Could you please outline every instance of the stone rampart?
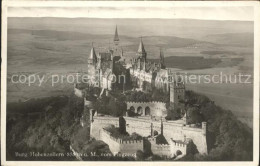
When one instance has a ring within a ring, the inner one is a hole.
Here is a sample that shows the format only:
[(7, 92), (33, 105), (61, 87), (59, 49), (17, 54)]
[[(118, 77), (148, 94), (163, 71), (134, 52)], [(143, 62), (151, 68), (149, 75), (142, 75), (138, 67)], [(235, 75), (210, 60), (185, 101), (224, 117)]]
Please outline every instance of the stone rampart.
[[(183, 140), (185, 135), (186, 138), (192, 139), (198, 150), (201, 154), (207, 154), (207, 150), (206, 135), (204, 134), (205, 130), (204, 128), (197, 128), (188, 126), (184, 126), (184, 125), (179, 123), (175, 123), (171, 121), (170, 122), (166, 121), (167, 122), (163, 122), (163, 134), (166, 139), (168, 143), (171, 142), (171, 139), (178, 140)], [(151, 119), (147, 118), (123, 117), (126, 121), (126, 131), (130, 134), (131, 134), (135, 132), (140, 135), (144, 137), (151, 135), (151, 123), (153, 124), (153, 128), (155, 132), (156, 130), (160, 135), (161, 131), (161, 122), (159, 121), (152, 121)], [(118, 126), (118, 118), (114, 117), (104, 117), (94, 116), (94, 120), (91, 126), (91, 136), (97, 138), (95, 139), (99, 139), (100, 135), (99, 131), (103, 128), (107, 126), (112, 125)]]
[(151, 150), (154, 155), (157, 155), (162, 157), (166, 157), (168, 158), (173, 157), (171, 151), (171, 146), (167, 144), (151, 144)]
[(119, 152), (122, 153), (128, 153), (133, 154), (137, 152), (139, 150), (143, 151), (143, 140), (124, 140), (116, 138), (115, 138), (112, 136), (111, 136), (110, 132), (107, 131), (103, 129), (102, 128), (101, 133), (100, 140), (104, 141), (105, 143), (109, 145), (110, 151), (114, 154), (115, 152), (115, 154)]
[[(186, 155), (187, 149), (187, 143), (182, 142), (184, 143), (174, 141), (172, 138), (170, 143), (171, 147), (171, 154), (176, 155), (176, 156), (179, 155)], [(178, 154), (180, 150), (181, 154)]]
[(119, 121), (118, 117), (114, 117), (106, 116), (105, 117), (99, 116), (93, 116), (93, 122), (91, 124), (90, 133), (91, 137), (93, 137), (99, 140), (100, 140), (100, 138), (101, 130), (106, 127), (113, 125), (116, 127), (119, 127)]

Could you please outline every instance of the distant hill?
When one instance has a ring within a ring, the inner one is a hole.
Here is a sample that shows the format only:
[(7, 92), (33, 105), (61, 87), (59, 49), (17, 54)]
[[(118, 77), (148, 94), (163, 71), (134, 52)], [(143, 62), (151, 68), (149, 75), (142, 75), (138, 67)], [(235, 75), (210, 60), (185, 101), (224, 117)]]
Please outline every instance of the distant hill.
[(162, 36), (176, 36), (180, 37), (197, 39), (202, 40), (205, 35), (219, 34), (230, 33), (253, 33), (253, 21), (225, 21), (205, 20), (183, 19), (110, 19), (88, 18), (51, 18), (47, 17), (43, 18), (18, 18), (8, 17), (8, 28), (33, 29), (38, 29), (42, 30), (45, 29), (63, 31), (70, 31), (81, 32), (91, 34), (113, 34), (115, 29), (115, 25), (119, 26), (118, 27), (119, 36), (123, 35), (135, 37), (146, 36), (151, 36), (155, 35)]
[[(8, 34), (29, 34), (37, 36), (45, 37), (54, 39), (59, 40), (94, 40), (101, 39), (100, 43), (104, 42), (108, 42), (108, 40), (112, 40), (113, 35), (106, 35), (92, 34), (74, 31), (52, 30), (43, 30), (23, 29), (12, 28), (8, 29)], [(158, 47), (162, 46), (165, 48), (174, 48), (185, 47), (193, 44), (200, 43), (208, 43), (210, 42), (206, 42), (188, 38), (183, 38), (172, 36), (142, 36), (142, 38), (145, 43), (145, 45), (155, 45)], [(139, 44), (140, 39), (137, 37), (133, 37), (125, 35), (120, 35), (120, 42), (123, 43), (128, 43), (130, 42), (136, 45), (140, 45)]]
[(254, 34), (252, 33), (223, 33), (225, 34), (220, 34), (208, 35), (203, 39), (206, 41), (211, 42), (219, 44), (225, 44), (238, 46), (249, 47), (253, 47), (254, 43)]
[[(190, 57), (186, 56), (186, 57), (175, 56), (165, 57), (165, 64), (167, 68), (177, 68), (187, 70), (196, 69), (200, 69), (209, 68), (213, 67), (221, 62), (221, 59), (206, 59), (202, 57)], [(158, 62), (160, 60), (156, 59), (150, 59), (150, 61), (154, 62)]]
[[(82, 32), (73, 31), (51, 30), (43, 30), (21, 29), (17, 29), (9, 28), (8, 31), (8, 42), (13, 37), (17, 38), (19, 36), (23, 37), (23, 40), (25, 40), (24, 36), (21, 35), (25, 34), (30, 38), (35, 41), (33, 45), (36, 49), (51, 50), (57, 50), (57, 48), (54, 48), (53, 44), (47, 44), (51, 41), (56, 41), (56, 46), (60, 41), (63, 46), (63, 41), (70, 42), (79, 42), (81, 47), (83, 46), (86, 50), (90, 50), (91, 45), (92, 41), (97, 51), (102, 50), (109, 47), (109, 42), (111, 46), (113, 43), (112, 38), (113, 40), (113, 35), (105, 34), (104, 35), (98, 34), (90, 34)], [(165, 49), (172, 48), (183, 48), (191, 45), (198, 44), (209, 44), (214, 45), (214, 43), (211, 43), (197, 40), (188, 38), (183, 38), (172, 36), (143, 36), (142, 39), (144, 43), (146, 51), (148, 52), (150, 58), (154, 58), (158, 57), (159, 48), (161, 47)], [(140, 40), (138, 37), (133, 37), (125, 35), (120, 35), (120, 45), (123, 49), (127, 57), (130, 58), (135, 56)], [(66, 49), (67, 49), (71, 46), (67, 44)], [(25, 45), (25, 47), (29, 47), (29, 45)]]

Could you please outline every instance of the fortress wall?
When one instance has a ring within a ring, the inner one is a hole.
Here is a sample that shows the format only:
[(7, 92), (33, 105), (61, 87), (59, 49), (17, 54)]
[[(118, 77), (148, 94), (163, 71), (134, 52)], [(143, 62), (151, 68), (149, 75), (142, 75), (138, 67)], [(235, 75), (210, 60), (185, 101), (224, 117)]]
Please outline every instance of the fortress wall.
[(131, 141), (123, 141), (120, 145), (120, 152), (123, 153), (128, 153), (133, 154), (137, 152), (138, 150), (143, 151), (143, 140), (133, 140)]
[(163, 156), (169, 157), (173, 157), (171, 152), (171, 148), (170, 145), (164, 144), (151, 144), (151, 150), (154, 155)]
[(172, 138), (175, 140), (184, 140), (184, 136), (186, 136), (186, 138), (188, 138), (192, 139), (194, 143), (197, 147), (198, 151), (202, 154), (206, 153), (207, 155), (207, 148), (206, 137), (203, 133), (203, 130), (200, 128), (185, 127), (169, 125), (164, 125), (164, 132), (163, 130), (164, 135), (168, 142), (172, 142), (171, 141), (170, 139)]
[(198, 151), (202, 154), (207, 154), (207, 148), (206, 135), (205, 135), (201, 132), (199, 132), (191, 130), (184, 130), (184, 135), (185, 133), (186, 137), (192, 139), (194, 143), (197, 147)]
[(102, 117), (94, 116), (93, 118), (93, 122), (91, 124), (91, 137), (93, 137), (99, 140), (100, 140), (100, 135), (102, 134), (100, 134), (102, 129), (111, 125), (113, 125), (117, 127), (119, 126), (119, 119), (116, 117)]
[[(207, 148), (206, 137), (203, 133), (203, 129), (199, 128), (187, 127), (182, 124), (170, 122), (163, 122), (163, 134), (168, 142), (169, 143), (171, 142), (171, 138), (175, 140), (184, 140), (184, 137), (192, 139), (197, 148), (200, 153), (207, 153)], [(157, 131), (160, 135), (161, 131), (161, 122), (159, 121), (152, 121), (147, 119), (137, 118), (128, 117), (124, 117), (126, 121), (126, 131), (130, 134), (131, 134), (135, 132), (140, 135), (144, 137), (151, 135), (151, 123), (153, 123), (153, 129)], [(118, 127), (119, 125), (118, 121), (119, 122), (118, 118), (114, 117), (102, 117), (94, 116), (94, 121), (91, 126), (91, 136), (97, 139), (100, 139), (100, 130), (110, 125), (114, 125)]]
[[(199, 152), (203, 154), (203, 153), (207, 153), (207, 148), (206, 137), (203, 133), (203, 129), (183, 126), (183, 124), (174, 123), (170, 122), (163, 122), (163, 134), (168, 142), (168, 143), (171, 142), (171, 137), (175, 140), (184, 140), (184, 136), (193, 140), (194, 144), (196, 145)], [(144, 137), (151, 135), (151, 121), (139, 118), (124, 117), (126, 121), (127, 126), (126, 129), (129, 134), (131, 134), (135, 132), (143, 136)], [(161, 131), (161, 122), (159, 121), (153, 121), (153, 129), (157, 131), (160, 135)]]
[(102, 129), (101, 132), (100, 139), (105, 142), (105, 143), (109, 145), (109, 148), (112, 153), (117, 153), (119, 152), (124, 153), (128, 153), (133, 154), (137, 152), (139, 150), (143, 151), (143, 140), (132, 140), (124, 141), (121, 139), (117, 139), (111, 136), (109, 132)]
[(186, 155), (187, 149), (187, 145), (183, 144), (176, 143), (174, 142), (170, 142), (171, 148), (171, 154), (173, 154), (177, 155), (177, 151), (181, 151), (182, 153), (182, 155)]
[(130, 126), (127, 125), (126, 128), (126, 130), (129, 134), (136, 133), (144, 137), (144, 136), (148, 136), (151, 135), (151, 130), (150, 125), (137, 126), (139, 125), (137, 123), (136, 125), (130, 124)]
[(118, 153), (120, 150), (120, 145), (117, 141), (117, 140), (110, 136), (110, 134), (102, 129), (100, 131), (100, 140), (104, 141), (105, 143), (109, 145), (109, 148), (112, 153)]

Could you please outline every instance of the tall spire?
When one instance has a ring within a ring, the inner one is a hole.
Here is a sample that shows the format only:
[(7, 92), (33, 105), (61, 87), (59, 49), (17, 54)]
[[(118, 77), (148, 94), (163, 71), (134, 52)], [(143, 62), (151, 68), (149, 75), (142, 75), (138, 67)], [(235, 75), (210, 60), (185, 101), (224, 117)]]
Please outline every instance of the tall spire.
[(140, 56), (145, 59), (146, 59), (146, 55), (147, 55), (142, 41), (142, 37), (141, 36), (140, 41), (139, 47), (137, 52), (139, 56)]
[(165, 69), (163, 68), (165, 68), (164, 55), (162, 49), (160, 47), (160, 59), (159, 61), (161, 68)]
[(119, 44), (119, 38), (117, 28), (117, 24), (116, 26), (114, 38), (114, 44), (117, 45)]
[(94, 47), (93, 48), (93, 43), (92, 41), (92, 46), (88, 60), (88, 62), (92, 64), (96, 64), (97, 60), (97, 58)]

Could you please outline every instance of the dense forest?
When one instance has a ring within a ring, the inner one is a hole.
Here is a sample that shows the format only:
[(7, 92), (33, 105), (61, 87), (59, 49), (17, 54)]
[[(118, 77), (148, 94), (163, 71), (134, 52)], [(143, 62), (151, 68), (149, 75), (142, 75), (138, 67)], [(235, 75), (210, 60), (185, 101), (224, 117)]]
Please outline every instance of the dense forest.
[[(74, 156), (67, 155), (60, 157), (51, 156), (47, 157), (19, 157), (14, 152), (32, 152), (51, 153), (49, 152), (64, 153), (70, 152), (70, 146), (72, 143), (77, 151), (89, 153), (94, 151), (97, 153), (109, 153), (109, 148), (104, 142), (91, 139), (90, 141), (88, 133), (80, 124), (79, 120), (84, 111), (83, 103), (83, 99), (79, 98), (72, 94), (71, 96), (61, 96), (30, 100), (26, 102), (10, 103), (7, 104), (7, 160), (76, 160)], [(253, 132), (249, 127), (241, 122), (233, 115), (231, 111), (225, 110), (218, 106), (207, 97), (187, 90), (186, 95), (187, 101), (184, 102), (186, 110), (188, 123), (199, 123), (202, 121), (206, 121), (208, 125), (207, 130), (208, 155), (200, 155), (196, 149), (196, 145), (190, 146), (187, 155), (178, 160), (191, 161), (197, 160), (216, 161), (232, 161), (236, 160), (249, 161), (253, 159)], [(120, 117), (125, 114), (126, 108), (124, 101), (138, 101), (143, 100), (148, 101), (155, 96), (162, 101), (167, 99), (166, 95), (158, 91), (154, 91), (155, 94), (138, 92), (139, 93), (128, 92), (124, 93), (117, 93), (100, 97), (94, 101), (94, 106), (101, 113)], [(179, 119), (184, 113), (181, 109), (168, 107), (168, 119)], [(105, 158), (91, 157), (87, 157), (83, 160), (133, 160), (133, 158), (129, 158), (109, 157)], [(145, 158), (140, 151), (137, 157), (140, 160), (163, 160), (159, 157)]]

